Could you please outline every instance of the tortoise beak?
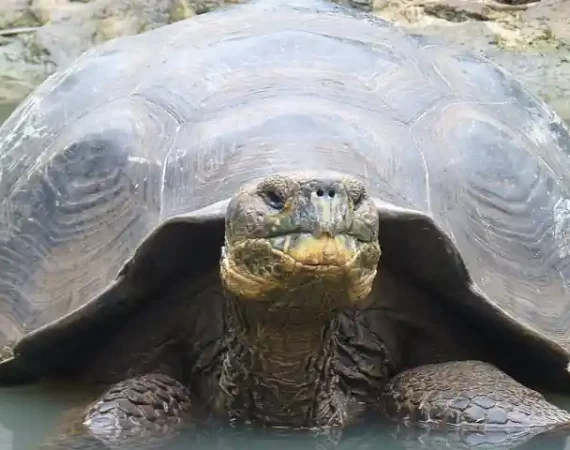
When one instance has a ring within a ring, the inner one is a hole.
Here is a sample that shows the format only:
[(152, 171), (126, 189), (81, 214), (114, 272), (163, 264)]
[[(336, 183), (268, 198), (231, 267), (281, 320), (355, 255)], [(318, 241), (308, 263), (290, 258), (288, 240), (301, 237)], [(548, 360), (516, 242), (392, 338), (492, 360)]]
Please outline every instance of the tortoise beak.
[(357, 243), (354, 237), (342, 234), (338, 234), (334, 236), (326, 232), (319, 235), (305, 234), (292, 235), (286, 237), (282, 251), (293, 258), (298, 262), (304, 265), (313, 266), (344, 266), (356, 256), (357, 252)]

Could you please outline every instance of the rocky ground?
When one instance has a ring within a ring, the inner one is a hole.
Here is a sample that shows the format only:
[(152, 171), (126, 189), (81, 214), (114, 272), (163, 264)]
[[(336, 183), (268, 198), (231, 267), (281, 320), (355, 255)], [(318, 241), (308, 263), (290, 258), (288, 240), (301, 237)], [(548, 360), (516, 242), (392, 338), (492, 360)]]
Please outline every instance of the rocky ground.
[(512, 73), (529, 88), (552, 105), (565, 120), (570, 120), (570, 0), (544, 0), (533, 2), (524, 0), (375, 0), (373, 9), (377, 15), (392, 21), (414, 33), (433, 36), (463, 47), (494, 61)]
[[(416, 34), (428, 35), (460, 45), (497, 62), (511, 72), (531, 89), (552, 104), (564, 118), (570, 119), (570, 0), (543, 0), (531, 3), (527, 0), (336, 0), (363, 9), (373, 10), (376, 15), (392, 21)], [(134, 34), (209, 11), (225, 3), (235, 3), (247, 0), (0, 0), (0, 103), (17, 103), (55, 70), (69, 63), (90, 46), (115, 37)]]

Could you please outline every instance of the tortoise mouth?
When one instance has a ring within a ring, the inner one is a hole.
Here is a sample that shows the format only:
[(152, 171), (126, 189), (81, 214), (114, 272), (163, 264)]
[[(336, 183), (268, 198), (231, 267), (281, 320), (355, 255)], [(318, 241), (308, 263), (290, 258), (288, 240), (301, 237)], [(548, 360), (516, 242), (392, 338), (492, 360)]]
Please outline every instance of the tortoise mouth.
[(335, 291), (354, 303), (367, 296), (371, 289), (375, 277), (380, 254), (379, 242), (364, 242), (351, 235), (341, 234), (334, 236), (323, 234), (318, 236), (308, 233), (292, 233), (268, 238), (247, 238), (231, 244), (226, 242), (223, 252), (220, 266), (222, 281), (226, 289), (239, 297), (260, 300), (266, 298), (276, 291), (298, 291), (305, 288), (315, 291)]
[(268, 238), (268, 241), (274, 250), (294, 259), (299, 264), (303, 266), (329, 268), (345, 266), (358, 256), (359, 251), (365, 243), (350, 235), (343, 234), (332, 236), (326, 232), (318, 236), (308, 233), (291, 233), (289, 234)]

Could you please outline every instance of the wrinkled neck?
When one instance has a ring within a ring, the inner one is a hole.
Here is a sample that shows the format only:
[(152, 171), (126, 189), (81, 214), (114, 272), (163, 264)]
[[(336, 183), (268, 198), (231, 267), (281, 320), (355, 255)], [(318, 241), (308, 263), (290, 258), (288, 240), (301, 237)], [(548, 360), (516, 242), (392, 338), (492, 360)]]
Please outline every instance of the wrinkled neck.
[(289, 308), (284, 308), (278, 311), (268, 311), (266, 305), (243, 301), (229, 295), (226, 307), (226, 326), (227, 350), (222, 369), (221, 384), (225, 409), (235, 418), (254, 421), (271, 426), (289, 426), (302, 428), (332, 426), (339, 424), (342, 420), (335, 395), (338, 381), (333, 366), (335, 361), (337, 324), (336, 314), (312, 314)]

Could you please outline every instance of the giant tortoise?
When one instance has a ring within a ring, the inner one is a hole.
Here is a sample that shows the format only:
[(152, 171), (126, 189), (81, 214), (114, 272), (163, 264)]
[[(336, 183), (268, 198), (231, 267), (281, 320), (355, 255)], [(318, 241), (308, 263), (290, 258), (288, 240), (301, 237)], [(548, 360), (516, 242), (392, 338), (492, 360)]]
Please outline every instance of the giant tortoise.
[(484, 430), (558, 429), (570, 423), (570, 415), (547, 401), (538, 390), (568, 391), (570, 275), (570, 135), (560, 118), (501, 69), (473, 55), (409, 35), (374, 17), (316, 0), (267, 0), (236, 6), (135, 36), (114, 40), (87, 52), (67, 69), (51, 77), (13, 114), (0, 131), (1, 244), (0, 314), (3, 345), (9, 348), (0, 367), (1, 384), (58, 379), (109, 386), (83, 413), (83, 425), (94, 434), (119, 436), (157, 423), (168, 424), (203, 409), (225, 420), (296, 429), (340, 429), (371, 413), (404, 423)]

